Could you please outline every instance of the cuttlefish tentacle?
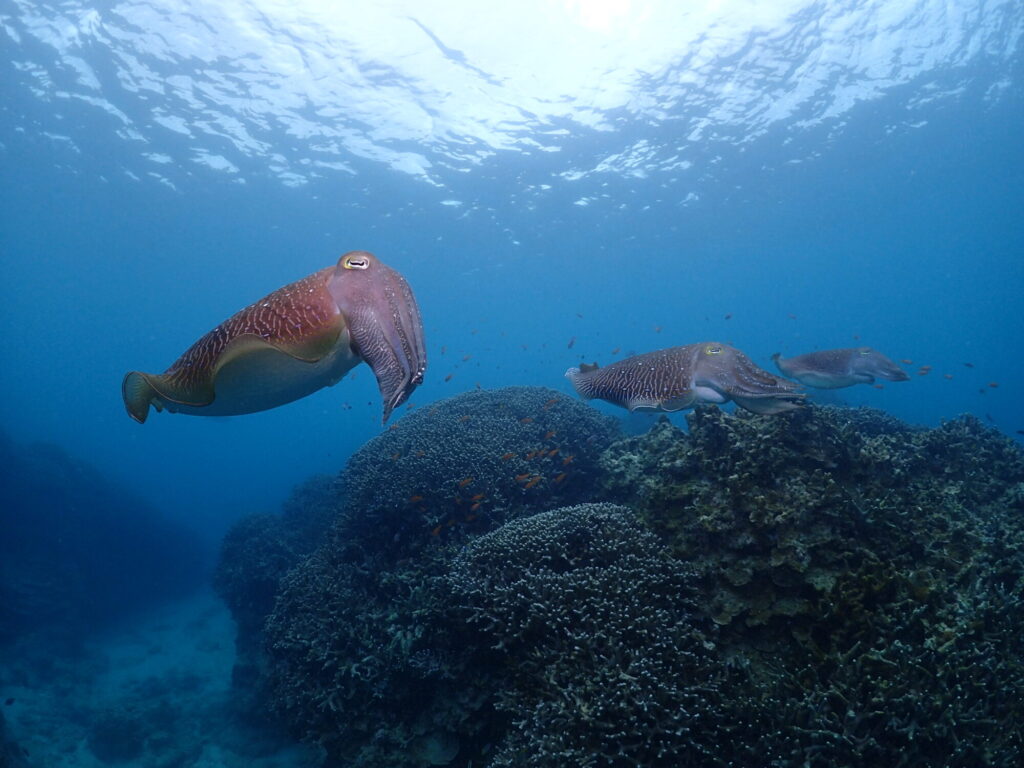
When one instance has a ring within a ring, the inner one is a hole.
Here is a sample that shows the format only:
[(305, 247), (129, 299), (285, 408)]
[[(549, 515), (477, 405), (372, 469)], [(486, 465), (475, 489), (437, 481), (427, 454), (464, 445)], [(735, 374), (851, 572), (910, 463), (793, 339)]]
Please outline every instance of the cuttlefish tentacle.
[(758, 368), (741, 350), (716, 342), (708, 342), (664, 349), (627, 358), (600, 369), (596, 364), (569, 369), (566, 374), (581, 397), (603, 399), (633, 411), (638, 409), (666, 411), (682, 410), (704, 402), (723, 403), (733, 399), (740, 406), (757, 413), (773, 414), (798, 407), (804, 396), (795, 392), (797, 386)]
[(847, 387), (860, 383), (872, 384), (876, 377), (892, 381), (906, 381), (910, 377), (895, 362), (870, 347), (859, 347), (818, 351), (784, 359), (777, 353), (771, 356), (781, 373), (810, 387), (831, 389)]
[[(197, 415), (236, 415), (274, 408), (336, 383), (357, 364), (365, 360), (376, 372), (385, 399), (384, 420), (421, 382), (426, 363), (420, 314), (411, 290), (401, 276), (368, 253), (357, 251), (343, 255), (336, 266), (323, 269), (272, 293), (240, 311), (199, 339), (163, 375), (131, 371), (125, 377), (121, 389), (129, 416), (141, 423), (147, 418), (149, 407)], [(413, 339), (413, 343), (399, 344), (387, 360), (371, 347), (367, 353), (353, 341), (377, 333), (386, 338)], [(380, 372), (397, 365), (404, 373), (398, 378)]]

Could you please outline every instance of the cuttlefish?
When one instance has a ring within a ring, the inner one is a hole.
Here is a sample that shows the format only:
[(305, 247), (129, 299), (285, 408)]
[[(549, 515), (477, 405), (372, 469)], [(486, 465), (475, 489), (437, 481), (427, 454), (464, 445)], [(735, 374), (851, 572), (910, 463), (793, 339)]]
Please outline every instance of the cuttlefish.
[(630, 357), (600, 369), (596, 364), (570, 368), (566, 373), (579, 395), (586, 399), (599, 398), (633, 411), (638, 409), (668, 411), (685, 409), (701, 403), (723, 403), (732, 400), (745, 409), (760, 414), (773, 414), (799, 407), (804, 396), (795, 392), (797, 386), (758, 367), (740, 350), (718, 342), (708, 342), (669, 348)]
[(207, 416), (227, 416), (251, 413), (280, 406), (336, 383), (363, 360), (374, 371), (383, 400), (383, 422), (422, 383), (426, 362), (422, 322), (416, 301), (406, 279), (366, 251), (353, 251), (342, 255), (336, 264), (283, 287), (243, 309), (200, 338), (161, 375), (132, 371), (123, 378), (122, 393), (128, 414), (140, 424), (146, 420), (151, 404), (156, 410)]
[(818, 351), (784, 359), (777, 353), (771, 357), (784, 375), (811, 387), (830, 389), (847, 387), (860, 383), (873, 383), (876, 377), (892, 381), (905, 381), (910, 378), (897, 364), (882, 354), (869, 347), (859, 347)]

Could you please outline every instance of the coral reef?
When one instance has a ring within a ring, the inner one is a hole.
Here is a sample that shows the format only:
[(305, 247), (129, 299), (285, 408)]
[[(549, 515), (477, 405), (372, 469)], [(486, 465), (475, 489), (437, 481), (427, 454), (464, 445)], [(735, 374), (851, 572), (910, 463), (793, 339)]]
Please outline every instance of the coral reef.
[(0, 587), (0, 641), (9, 642), (36, 630), (61, 632), (72, 638), (102, 622), (163, 599), (178, 597), (199, 587), (208, 575), (208, 552), (193, 531), (164, 517), (140, 499), (108, 482), (94, 469), (50, 445), (18, 446), (0, 435)]
[(517, 517), (589, 496), (596, 479), (597, 457), (616, 435), (613, 422), (582, 403), (548, 389), (517, 387), (462, 394), (411, 414), (356, 452), (339, 478), (343, 505), (327, 543), (285, 577), (266, 631), (271, 658), (274, 705), (298, 731), (323, 741), (334, 755), (397, 766), (432, 764), (458, 746), (466, 753), (489, 738), (489, 721), (476, 715), (488, 698), (489, 689), (461, 672), (472, 657), (464, 641), (465, 628), (449, 616), (450, 600), (437, 583), (464, 542)]
[[(1024, 459), (1017, 445), (968, 416), (932, 429), (913, 429), (877, 411), (813, 406), (773, 417), (729, 415), (712, 406), (689, 414), (689, 433), (661, 420), (646, 435), (609, 442), (615, 432), (585, 406), (543, 391), (514, 389), (465, 395), (417, 412), (362, 448), (330, 491), (334, 522), (318, 550), (296, 562), (261, 544), (245, 562), (273, 562), (252, 605), (273, 606), (265, 625), (267, 702), (300, 735), (319, 744), (341, 765), (430, 766), (698, 766), (763, 765), (784, 768), (887, 765), (1017, 766), (1024, 751)], [(565, 453), (575, 474), (555, 482), (550, 472)], [(255, 520), (262, 536), (279, 529)], [(542, 447), (557, 436), (558, 454)]]
[(740, 728), (754, 721), (756, 709), (724, 697), (735, 674), (715, 652), (712, 623), (700, 621), (693, 610), (697, 597), (691, 567), (669, 556), (655, 536), (639, 524), (634, 513), (627, 508), (597, 503), (559, 509), (514, 521), (470, 543), (456, 558), (447, 579), (455, 605), (479, 635), (471, 639), (476, 647), (493, 649), (488, 667), (504, 670), (497, 680), (496, 709), (507, 716), (508, 728), (488, 766), (501, 767), (715, 765), (722, 740), (739, 740), (731, 749), (733, 758), (755, 759), (752, 741), (745, 750)]
[(1024, 721), (1024, 671), (1015, 660), (1023, 653), (1021, 595), (1024, 590), (1024, 460), (1018, 446), (969, 415), (930, 430), (913, 430), (876, 411), (814, 407), (771, 419), (730, 416), (713, 407), (689, 415), (689, 435), (662, 421), (648, 435), (619, 442), (603, 455), (608, 495), (633, 505), (681, 559), (694, 565), (704, 594), (703, 611), (722, 627), (723, 650), (749, 659), (764, 677), (763, 695), (788, 703), (777, 711), (771, 757), (785, 765), (923, 764), (941, 759), (948, 765), (1013, 765), (1021, 758), (1021, 726)]
[(241, 519), (228, 531), (222, 543), (220, 556), (214, 576), (214, 588), (229, 608), (236, 625), (236, 658), (233, 670), (233, 680), (238, 694), (236, 703), (241, 713), (256, 721), (263, 719), (265, 708), (262, 704), (266, 659), (263, 649), (262, 626), (272, 610), (282, 578), (322, 543), (339, 508), (335, 480), (328, 476), (314, 476), (294, 489), (280, 514), (254, 514)]
[(597, 461), (602, 451), (618, 434), (615, 421), (577, 400), (551, 389), (535, 387), (509, 387), (464, 393), (413, 412), (355, 453), (341, 475), (346, 511), (359, 518), (365, 545), (377, 530), (376, 551), (390, 551), (396, 558), (414, 553), (435, 539), (461, 538), (467, 530), (475, 534), (494, 528), (507, 520), (527, 512), (591, 499), (592, 489), (599, 479)]

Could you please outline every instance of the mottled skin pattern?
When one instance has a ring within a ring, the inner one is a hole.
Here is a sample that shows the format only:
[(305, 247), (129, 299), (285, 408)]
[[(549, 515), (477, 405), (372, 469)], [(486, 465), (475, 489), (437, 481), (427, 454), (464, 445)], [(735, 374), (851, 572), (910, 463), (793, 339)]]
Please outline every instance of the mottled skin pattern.
[(796, 385), (759, 368), (740, 350), (718, 342), (707, 342), (660, 350), (624, 359), (603, 368), (585, 365), (581, 368), (570, 368), (566, 373), (579, 394), (586, 399), (599, 398), (632, 410), (642, 409), (668, 411), (682, 410), (704, 402), (723, 403), (731, 399), (740, 406), (755, 413), (772, 414), (798, 407), (804, 396), (795, 392)]
[(384, 402), (384, 420), (421, 383), (426, 364), (422, 325), (416, 300), (404, 278), (365, 251), (353, 251), (342, 256), (336, 264), (277, 290), (235, 314), (196, 341), (165, 373), (157, 375), (134, 371), (126, 375), (121, 388), (129, 416), (144, 423), (151, 405), (159, 410), (211, 416), (249, 413), (281, 405), (335, 383), (360, 361), (368, 363), (376, 375)]
[(859, 383), (872, 384), (876, 377), (891, 381), (906, 381), (910, 377), (896, 363), (870, 347), (858, 347), (819, 351), (784, 359), (777, 352), (772, 358), (782, 373), (808, 386), (831, 389), (847, 387)]
[(286, 346), (292, 356), (312, 362), (320, 358), (324, 347), (334, 343), (339, 334), (338, 320), (340, 312), (326, 285), (336, 267), (328, 267), (281, 288), (241, 310), (204, 335), (185, 351), (163, 374), (168, 385), (181, 392), (202, 392), (210, 386), (214, 365), (231, 341), (246, 335), (257, 337), (272, 345)]

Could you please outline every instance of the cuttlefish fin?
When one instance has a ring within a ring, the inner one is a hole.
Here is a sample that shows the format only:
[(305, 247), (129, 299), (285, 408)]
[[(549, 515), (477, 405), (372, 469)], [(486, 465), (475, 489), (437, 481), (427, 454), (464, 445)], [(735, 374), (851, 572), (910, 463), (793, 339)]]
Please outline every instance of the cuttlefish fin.
[(683, 410), (692, 407), (696, 399), (696, 393), (692, 390), (686, 390), (682, 395), (664, 400), (660, 405), (660, 408), (665, 411), (674, 411)]
[(148, 374), (136, 371), (131, 371), (124, 377), (122, 385), (122, 392), (127, 411), (132, 418), (139, 423), (144, 423), (148, 417), (150, 405), (156, 405), (158, 410), (162, 409), (157, 399), (158, 391), (151, 382), (151, 378), (160, 378), (160, 376)]
[(159, 411), (163, 410), (163, 401), (194, 407), (203, 407), (215, 402), (217, 381), (226, 373), (245, 376), (249, 367), (259, 368), (267, 354), (283, 354), (302, 362), (315, 363), (329, 353), (338, 340), (343, 324), (339, 315), (327, 332), (295, 340), (272, 339), (268, 340), (253, 334), (242, 334), (230, 340), (218, 354), (212, 349), (216, 337), (209, 334), (201, 339), (170, 369), (163, 374), (151, 374), (138, 371), (129, 372), (122, 382), (122, 393), (128, 414), (139, 423), (145, 423), (151, 404)]
[(638, 410), (678, 410), (678, 407), (667, 407), (667, 403), (672, 401), (663, 401), (655, 397), (638, 397), (628, 400), (625, 404), (626, 408), (631, 412)]

